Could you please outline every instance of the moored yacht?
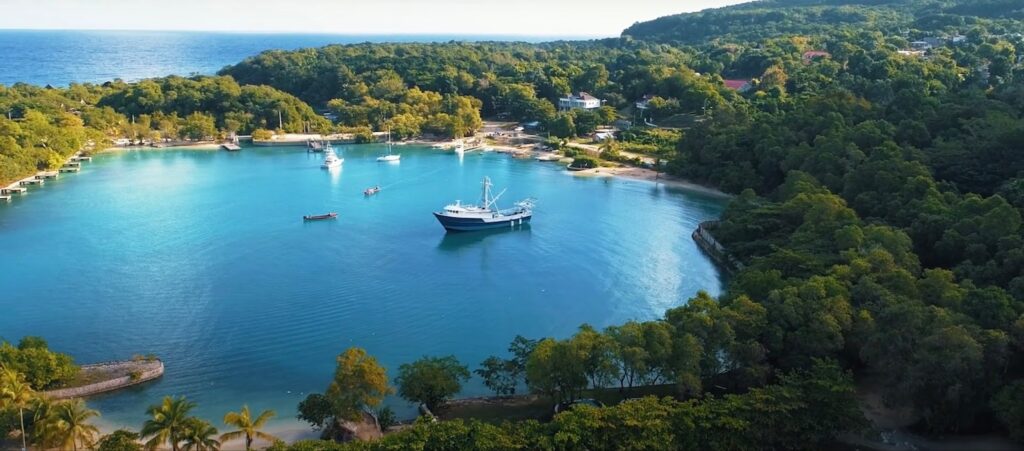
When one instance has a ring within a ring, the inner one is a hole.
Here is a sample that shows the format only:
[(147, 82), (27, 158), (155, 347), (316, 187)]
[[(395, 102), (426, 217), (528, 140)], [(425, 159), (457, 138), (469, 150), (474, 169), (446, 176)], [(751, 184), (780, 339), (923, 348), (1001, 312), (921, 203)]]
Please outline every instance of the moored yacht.
[(337, 156), (330, 145), (328, 143), (324, 151), (325, 155), (324, 160), (321, 166), (324, 169), (331, 169), (339, 167), (344, 163), (344, 159)]

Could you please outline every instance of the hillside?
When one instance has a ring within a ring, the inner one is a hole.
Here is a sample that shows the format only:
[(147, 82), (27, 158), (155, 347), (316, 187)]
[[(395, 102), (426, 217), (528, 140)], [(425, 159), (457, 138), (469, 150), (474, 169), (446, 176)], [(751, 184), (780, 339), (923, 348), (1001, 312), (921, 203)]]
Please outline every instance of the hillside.
[(766, 0), (727, 7), (669, 16), (635, 24), (624, 31), (623, 36), (652, 41), (695, 45), (717, 40), (728, 42), (746, 42), (792, 34), (810, 35), (834, 32), (839, 29), (909, 33), (913, 31), (946, 32), (964, 32), (976, 26), (983, 26), (994, 32), (1019, 31), (1022, 25), (1014, 20), (1024, 18), (1024, 3), (1014, 0), (859, 0)]

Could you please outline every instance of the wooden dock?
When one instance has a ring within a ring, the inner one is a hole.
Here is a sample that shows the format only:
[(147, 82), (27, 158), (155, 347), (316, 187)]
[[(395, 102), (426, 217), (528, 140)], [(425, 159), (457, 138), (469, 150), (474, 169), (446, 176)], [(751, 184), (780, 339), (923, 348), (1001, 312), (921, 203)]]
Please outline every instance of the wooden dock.
[(34, 178), (27, 178), (20, 181), (19, 183), (21, 186), (42, 185), (44, 184), (44, 180), (33, 177)]
[(23, 194), (27, 193), (27, 188), (21, 187), (17, 182), (5, 188), (0, 189), (0, 195)]
[(60, 174), (61, 173), (75, 173), (80, 172), (81, 168), (79, 167), (67, 167), (67, 166), (59, 169)]
[(60, 176), (58, 171), (47, 171), (45, 172), (41, 172), (36, 174), (35, 178), (39, 180), (56, 179)]
[(238, 144), (230, 143), (224, 143), (220, 145), (221, 149), (229, 151), (239, 151), (242, 149)]
[(69, 160), (72, 162), (78, 162), (76, 163), (85, 162), (91, 162), (93, 157), (89, 156), (74, 156)]
[(10, 202), (12, 199), (13, 198), (9, 195), (0, 195), (0, 202)]
[(70, 160), (64, 164), (64, 167), (81, 167), (81, 163), (71, 160)]

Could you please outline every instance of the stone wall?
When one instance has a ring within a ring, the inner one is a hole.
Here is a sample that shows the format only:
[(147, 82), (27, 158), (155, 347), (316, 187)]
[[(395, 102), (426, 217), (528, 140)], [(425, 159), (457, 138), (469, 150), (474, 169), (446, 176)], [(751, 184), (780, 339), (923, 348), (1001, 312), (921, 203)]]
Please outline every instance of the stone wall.
[[(151, 361), (138, 360), (101, 363), (81, 366), (81, 372), (94, 372), (102, 374), (107, 377), (101, 381), (85, 385), (48, 391), (43, 393), (46, 397), (55, 400), (86, 397), (143, 383), (161, 377), (164, 372), (164, 363), (158, 359)], [(137, 372), (138, 378), (131, 378), (131, 372)]]
[(699, 247), (706, 253), (718, 264), (731, 272), (743, 269), (743, 264), (730, 255), (726, 248), (722, 244), (716, 240), (711, 231), (718, 225), (718, 221), (707, 221), (700, 224), (697, 229), (693, 232), (692, 237)]

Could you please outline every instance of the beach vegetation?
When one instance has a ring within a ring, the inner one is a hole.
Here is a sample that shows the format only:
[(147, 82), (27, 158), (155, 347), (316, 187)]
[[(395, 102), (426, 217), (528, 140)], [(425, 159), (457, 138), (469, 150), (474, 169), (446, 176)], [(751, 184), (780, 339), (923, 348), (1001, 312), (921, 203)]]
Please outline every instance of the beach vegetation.
[(432, 411), (441, 406), (454, 395), (461, 392), (462, 384), (470, 379), (470, 370), (453, 356), (443, 357), (424, 357), (413, 362), (401, 365), (395, 382), (398, 387), (398, 395), (410, 402), (423, 404)]
[(139, 434), (125, 429), (119, 429), (109, 434), (102, 436), (96, 444), (96, 451), (143, 451), (143, 447), (139, 442)]
[(146, 420), (140, 432), (141, 439), (147, 439), (146, 448), (154, 449), (166, 444), (170, 446), (173, 451), (180, 451), (182, 442), (188, 434), (190, 427), (195, 425), (190, 412), (197, 405), (183, 397), (175, 397), (167, 396), (158, 404), (151, 405), (147, 410), (150, 419)]
[(346, 420), (357, 421), (362, 419), (363, 412), (379, 405), (387, 395), (393, 393), (393, 389), (389, 386), (386, 371), (376, 359), (360, 348), (353, 347), (348, 349), (337, 357), (337, 366), (334, 377), (326, 392), (326, 397), (331, 405), (333, 417), (339, 420)]
[(261, 128), (260, 128), (253, 131), (251, 136), (253, 140), (258, 141), (266, 141), (272, 139), (274, 136), (274, 132)]
[(235, 428), (236, 430), (222, 434), (219, 441), (224, 442), (244, 438), (246, 451), (251, 450), (253, 441), (257, 439), (268, 441), (272, 443), (278, 440), (276, 437), (260, 430), (266, 426), (269, 420), (277, 414), (272, 410), (265, 410), (253, 419), (248, 405), (244, 405), (239, 412), (229, 412), (224, 417), (224, 421), (225, 425)]
[(23, 375), (34, 390), (43, 390), (62, 385), (74, 379), (79, 371), (79, 367), (74, 364), (72, 357), (66, 354), (54, 352), (49, 349), (46, 341), (37, 337), (25, 337), (15, 346), (5, 341), (0, 341), (0, 366), (14, 370)]
[(194, 417), (189, 417), (186, 422), (186, 427), (182, 437), (183, 451), (216, 451), (220, 449), (222, 443), (217, 438), (218, 430), (208, 421)]
[(27, 431), (25, 425), (25, 411), (37, 396), (35, 392), (23, 374), (10, 367), (0, 366), (0, 409), (17, 411), (18, 427), (22, 444), (22, 448), (26, 448), (27, 436)]
[(573, 159), (569, 166), (574, 169), (587, 169), (596, 168), (600, 166), (600, 161), (596, 158), (584, 155), (575, 155)]
[(49, 420), (56, 423), (52, 428), (56, 437), (55, 441), (61, 449), (69, 449), (77, 451), (79, 449), (92, 449), (100, 432), (95, 425), (90, 424), (90, 420), (100, 416), (99, 412), (88, 408), (81, 399), (59, 401), (52, 409)]

